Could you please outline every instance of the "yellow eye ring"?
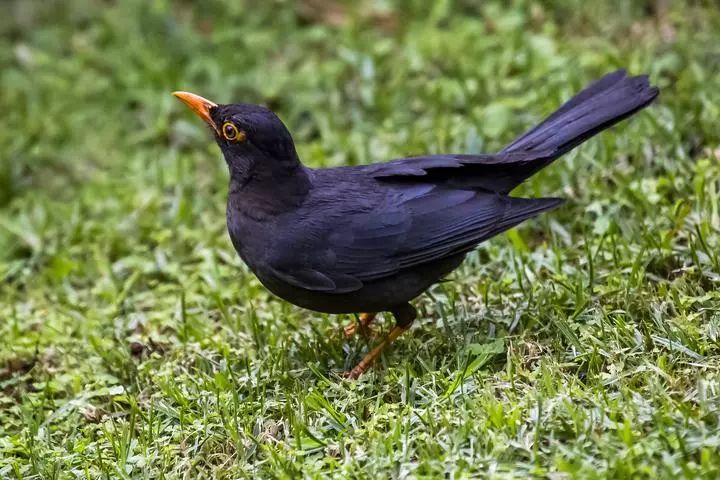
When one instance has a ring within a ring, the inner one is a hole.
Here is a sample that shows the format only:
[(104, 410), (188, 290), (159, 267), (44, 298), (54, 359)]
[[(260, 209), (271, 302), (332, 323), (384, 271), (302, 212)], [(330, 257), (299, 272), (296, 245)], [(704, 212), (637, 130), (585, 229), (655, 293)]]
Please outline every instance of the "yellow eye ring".
[(225, 139), (232, 142), (241, 142), (245, 141), (246, 137), (245, 131), (238, 130), (234, 124), (230, 122), (225, 122), (222, 128), (222, 132)]

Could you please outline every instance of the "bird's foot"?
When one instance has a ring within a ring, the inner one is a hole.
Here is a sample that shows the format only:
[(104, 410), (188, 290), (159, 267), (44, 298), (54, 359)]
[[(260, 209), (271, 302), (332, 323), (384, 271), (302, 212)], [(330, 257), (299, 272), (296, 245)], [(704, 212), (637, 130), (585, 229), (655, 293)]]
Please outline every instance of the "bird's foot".
[(377, 314), (375, 313), (364, 313), (360, 315), (358, 322), (348, 325), (344, 327), (344, 332), (346, 337), (350, 338), (359, 333), (363, 335), (374, 334), (374, 330), (369, 328), (372, 323), (375, 319)]
[(373, 348), (351, 371), (343, 373), (343, 377), (352, 380), (358, 379), (373, 363), (381, 354), (385, 348), (404, 332), (409, 328), (406, 327), (395, 326), (380, 344)]
[(355, 324), (351, 324), (344, 327), (344, 334), (347, 339), (351, 339), (358, 334), (364, 337), (374, 338), (378, 336), (378, 329), (371, 327), (367, 326), (367, 327), (361, 325)]

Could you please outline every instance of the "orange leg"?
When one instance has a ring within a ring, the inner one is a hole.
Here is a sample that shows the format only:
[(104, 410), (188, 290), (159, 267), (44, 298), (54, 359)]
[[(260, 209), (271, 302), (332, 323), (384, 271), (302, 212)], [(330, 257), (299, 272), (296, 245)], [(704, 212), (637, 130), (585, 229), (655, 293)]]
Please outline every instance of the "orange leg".
[(398, 337), (410, 327), (405, 327), (395, 326), (383, 341), (369, 352), (350, 372), (346, 372), (345, 377), (354, 380), (360, 377), (371, 365), (388, 345), (389, 345)]
[(362, 332), (367, 329), (370, 325), (375, 319), (377, 314), (375, 313), (361, 313), (359, 320), (359, 325), (355, 323), (349, 325), (344, 328), (345, 335), (348, 337), (354, 336), (358, 331)]

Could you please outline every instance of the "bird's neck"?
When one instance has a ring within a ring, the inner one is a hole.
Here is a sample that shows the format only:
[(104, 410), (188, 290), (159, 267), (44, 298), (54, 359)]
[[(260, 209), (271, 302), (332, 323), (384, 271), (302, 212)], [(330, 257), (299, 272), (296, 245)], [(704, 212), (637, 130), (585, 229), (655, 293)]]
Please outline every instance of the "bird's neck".
[(310, 172), (298, 161), (294, 163), (287, 163), (283, 164), (271, 163), (256, 167), (251, 174), (240, 174), (231, 170), (229, 190), (228, 208), (237, 213), (259, 220), (295, 209), (301, 205), (310, 191), (311, 185)]

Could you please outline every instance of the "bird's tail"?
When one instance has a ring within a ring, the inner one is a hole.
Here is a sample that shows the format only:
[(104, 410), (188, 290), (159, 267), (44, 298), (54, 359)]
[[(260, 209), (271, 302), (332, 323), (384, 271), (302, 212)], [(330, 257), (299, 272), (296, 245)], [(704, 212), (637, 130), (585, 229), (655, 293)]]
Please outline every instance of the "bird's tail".
[(625, 70), (619, 70), (603, 77), (587, 87), (538, 125), (519, 137), (501, 151), (504, 152), (543, 152), (548, 160), (537, 166), (533, 173), (586, 140), (646, 107), (658, 96), (658, 89), (650, 84), (646, 75), (631, 77), (627, 76)]

